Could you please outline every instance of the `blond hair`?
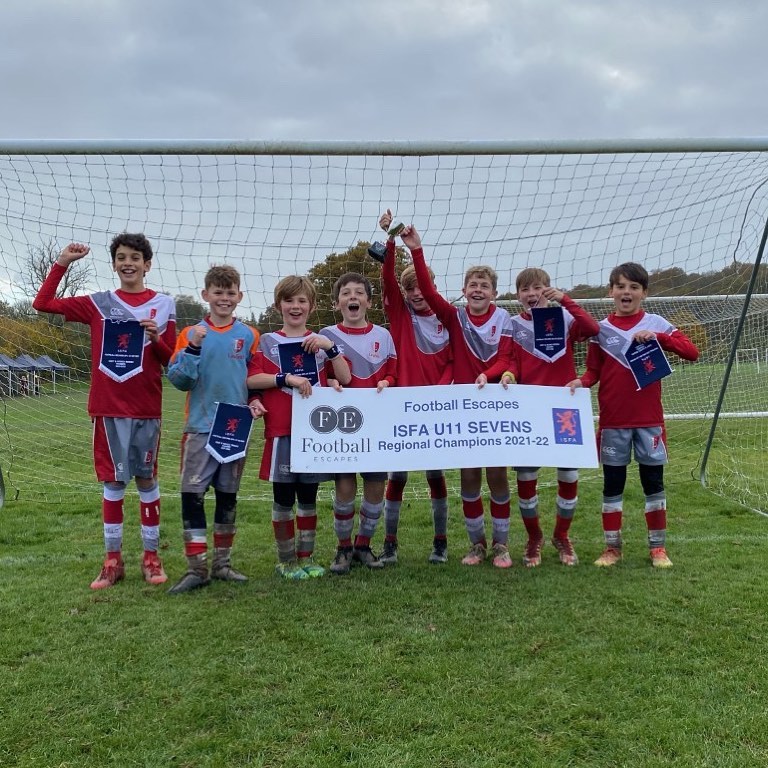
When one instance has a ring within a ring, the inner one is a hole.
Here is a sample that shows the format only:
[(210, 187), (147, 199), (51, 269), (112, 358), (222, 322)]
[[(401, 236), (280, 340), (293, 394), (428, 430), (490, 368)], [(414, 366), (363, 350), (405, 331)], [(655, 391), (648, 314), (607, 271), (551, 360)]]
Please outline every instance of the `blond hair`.
[(529, 267), (522, 270), (518, 275), (516, 281), (516, 290), (518, 291), (522, 288), (539, 283), (546, 287), (550, 287), (550, 276), (546, 271), (540, 268), (533, 267)]
[(316, 289), (314, 283), (307, 276), (291, 275), (281, 279), (274, 288), (274, 301), (275, 305), (279, 310), (279, 305), (282, 300), (289, 300), (294, 297), (302, 294), (308, 298), (312, 307), (316, 305)]
[(491, 283), (494, 290), (497, 290), (498, 277), (496, 272), (492, 267), (484, 265), (470, 267), (466, 272), (464, 280), (464, 288), (472, 277), (487, 278)]
[[(418, 282), (414, 265), (408, 265), (403, 271), (400, 277), (400, 285), (405, 290), (410, 290), (416, 287)], [(428, 271), (433, 284), (435, 277), (433, 270), (428, 267)]]

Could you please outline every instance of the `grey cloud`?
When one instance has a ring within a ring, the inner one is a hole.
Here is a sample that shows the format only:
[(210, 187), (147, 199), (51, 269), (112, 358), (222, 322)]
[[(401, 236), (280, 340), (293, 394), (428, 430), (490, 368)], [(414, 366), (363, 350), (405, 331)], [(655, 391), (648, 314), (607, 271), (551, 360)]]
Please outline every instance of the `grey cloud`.
[(0, 94), (4, 106), (0, 134), (5, 137), (119, 138), (466, 139), (637, 136), (752, 135), (764, 132), (768, 110), (759, 98), (762, 75), (756, 63), (768, 10), (751, 2), (602, 3), (423, 0), (390, 3), (301, 1), (280, 3), (227, 0), (220, 2), (59, 2), (40, 0), (30, 3), (6, 3), (0, 11)]

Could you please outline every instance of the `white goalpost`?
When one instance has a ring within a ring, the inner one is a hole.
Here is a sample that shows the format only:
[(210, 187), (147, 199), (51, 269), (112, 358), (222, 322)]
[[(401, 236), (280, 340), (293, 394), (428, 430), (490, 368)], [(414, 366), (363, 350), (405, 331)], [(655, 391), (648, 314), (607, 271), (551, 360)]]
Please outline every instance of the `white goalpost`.
[(756, 368), (756, 372), (759, 373), (761, 364), (760, 351), (758, 348), (740, 348), (736, 350), (735, 362), (736, 370), (738, 371), (741, 363), (747, 363), (752, 365)]
[[(499, 273), (499, 291), (511, 312), (516, 274), (527, 265), (545, 268), (556, 286), (571, 293), (599, 319), (611, 311), (605, 288), (610, 270), (624, 261), (640, 261), (652, 275), (647, 309), (664, 315), (693, 338), (703, 354), (695, 366), (673, 359), (674, 374), (663, 383), (674, 459), (667, 474), (671, 483), (699, 478), (715, 491), (757, 510), (768, 510), (768, 481), (763, 479), (762, 456), (768, 441), (768, 390), (762, 380), (768, 357), (768, 281), (761, 265), (761, 244), (768, 214), (768, 140), (747, 139), (625, 141), (369, 143), (0, 141), (0, 394), (3, 411), (0, 456), (8, 495), (52, 501), (99, 492), (92, 470), (90, 425), (85, 411), (90, 353), (85, 329), (31, 311), (35, 266), (73, 240), (91, 245), (90, 269), (72, 289), (84, 293), (116, 287), (107, 248), (112, 236), (122, 231), (144, 231), (157, 254), (146, 283), (177, 298), (181, 326), (199, 319), (201, 279), (211, 263), (230, 263), (242, 273), (245, 298), (238, 315), (253, 322), (268, 322), (273, 286), (282, 275), (311, 273), (327, 312), (334, 268), (353, 266), (377, 280), (379, 266), (367, 257), (365, 243), (382, 238), (376, 223), (382, 210), (391, 207), (398, 221), (413, 222), (419, 229), (440, 291), (458, 300), (466, 268), (487, 263)], [(163, 493), (178, 493), (178, 445), (182, 424), (182, 396), (166, 386), (160, 472)], [(258, 458), (251, 456), (242, 498), (269, 498), (269, 487), (256, 479)]]

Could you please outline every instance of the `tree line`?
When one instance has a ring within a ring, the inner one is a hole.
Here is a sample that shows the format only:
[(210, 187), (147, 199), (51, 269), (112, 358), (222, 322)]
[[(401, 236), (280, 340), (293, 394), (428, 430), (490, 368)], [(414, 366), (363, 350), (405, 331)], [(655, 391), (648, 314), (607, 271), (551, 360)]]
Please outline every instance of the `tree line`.
[[(76, 369), (87, 370), (89, 363), (89, 331), (77, 323), (67, 323), (58, 315), (38, 314), (32, 309), (31, 302), (58, 254), (55, 244), (51, 240), (39, 247), (31, 247), (20, 265), (19, 284), (26, 298), (13, 304), (0, 300), (0, 352), (14, 358), (25, 352), (35, 357), (46, 354)], [(360, 272), (370, 279), (374, 292), (369, 318), (373, 323), (386, 325), (381, 296), (381, 265), (367, 255), (369, 242), (361, 241), (341, 253), (332, 253), (312, 267), (307, 274), (316, 286), (319, 302), (309, 324), (315, 329), (336, 323), (340, 320), (331, 306), (332, 284), (343, 273), (349, 271)], [(655, 296), (698, 296), (718, 294), (742, 294), (746, 292), (753, 270), (751, 263), (733, 261), (721, 270), (701, 273), (688, 273), (678, 266), (655, 270), (650, 273), (650, 295)], [(184, 293), (175, 296), (178, 329), (197, 323), (206, 313), (208, 307), (197, 298)], [(90, 265), (84, 261), (72, 266), (56, 292), (59, 297), (77, 295), (86, 289), (92, 278)], [(263, 332), (276, 330), (282, 326), (281, 314), (271, 305), (258, 316), (245, 319)], [(607, 295), (607, 285), (578, 284), (572, 287), (562, 286), (574, 299), (603, 298)], [(761, 265), (758, 270), (755, 293), (768, 293), (768, 267)], [(396, 251), (396, 270), (398, 275), (411, 260), (406, 250), (398, 247)], [(516, 298), (514, 292), (509, 291), (499, 295), (499, 300)]]

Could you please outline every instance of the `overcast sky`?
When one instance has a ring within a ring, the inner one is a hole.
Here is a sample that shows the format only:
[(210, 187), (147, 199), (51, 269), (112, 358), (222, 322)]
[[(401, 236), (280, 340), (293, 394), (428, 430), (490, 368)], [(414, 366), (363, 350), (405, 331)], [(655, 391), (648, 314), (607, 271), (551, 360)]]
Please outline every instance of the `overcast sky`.
[(732, 136), (764, 136), (768, 122), (762, 62), (768, 5), (759, 1), (653, 0), (630, 2), (563, 0), (268, 0), (4, 0), (0, 6), (0, 138), (210, 138), (299, 140), (494, 139)]

